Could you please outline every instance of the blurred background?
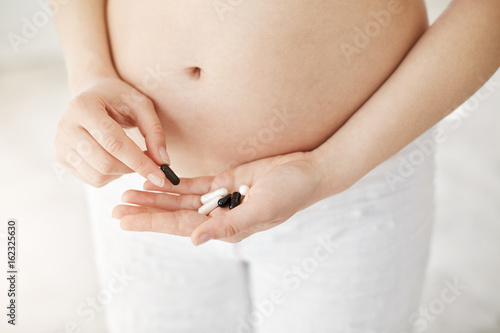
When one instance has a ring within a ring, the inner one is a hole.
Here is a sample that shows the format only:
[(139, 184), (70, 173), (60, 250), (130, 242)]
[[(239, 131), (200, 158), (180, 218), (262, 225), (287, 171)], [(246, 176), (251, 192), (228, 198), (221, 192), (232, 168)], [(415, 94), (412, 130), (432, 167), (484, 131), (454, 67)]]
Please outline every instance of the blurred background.
[[(53, 141), (57, 122), (70, 98), (62, 56), (53, 22), (46, 18), (43, 2), (36, 0), (14, 1), (0, 0), (0, 255), (0, 305), (7, 303), (6, 259), (6, 223), (9, 218), (16, 218), (19, 223), (20, 245), (18, 257), (19, 271), (18, 325), (14, 327), (6, 324), (5, 309), (1, 312), (0, 332), (46, 333), (79, 332), (105, 333), (103, 310), (96, 311), (96, 317), (87, 321), (77, 314), (77, 309), (100, 293), (93, 258), (93, 251), (83, 186), (79, 181), (63, 171), (55, 163)], [(437, 216), (426, 283), (421, 305), (428, 314), (421, 327), (430, 333), (500, 333), (500, 241), (500, 72), (497, 72), (481, 98), (475, 96), (452, 114), (453, 122), (445, 121), (441, 124), (446, 132), (446, 140), (437, 147)], [(23, 24), (37, 15), (38, 24), (18, 46), (17, 51), (9, 42), (8, 33), (20, 34)], [(429, 0), (429, 14), (432, 22), (445, 9), (449, 0)], [(443, 301), (443, 293), (456, 283), (466, 288), (452, 291), (456, 296), (452, 302)], [(73, 325), (78, 325), (80, 331), (74, 330)]]

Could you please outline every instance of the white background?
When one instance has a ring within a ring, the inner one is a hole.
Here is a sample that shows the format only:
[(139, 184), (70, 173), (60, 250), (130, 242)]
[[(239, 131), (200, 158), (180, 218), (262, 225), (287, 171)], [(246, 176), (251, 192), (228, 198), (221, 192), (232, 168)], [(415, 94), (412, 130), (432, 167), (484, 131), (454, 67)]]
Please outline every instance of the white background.
[[(50, 21), (16, 54), (5, 36), (10, 32), (20, 34), (24, 16), (29, 19), (42, 9), (36, 0), (0, 0), (0, 238), (0, 306), (6, 305), (5, 257), (5, 224), (8, 218), (17, 218), (20, 225), (20, 265), (18, 326), (13, 328), (5, 324), (5, 310), (0, 311), (0, 332), (53, 333), (64, 332), (65, 323), (77, 321), (85, 332), (105, 333), (102, 312), (91, 323), (86, 323), (74, 313), (78, 305), (99, 293), (93, 261), (92, 243), (82, 184), (66, 173), (60, 181), (53, 167), (54, 157), (53, 139), (57, 122), (69, 99), (63, 63), (55, 29)], [(500, 241), (500, 88), (493, 95), (480, 103), (463, 121), (459, 128), (447, 131), (447, 140), (438, 147), (437, 160), (437, 217), (427, 280), (421, 306), (426, 307), (436, 303), (445, 287), (444, 281), (457, 279), (468, 288), (430, 322), (426, 331), (430, 333), (500, 333)], [(435, 19), (446, 6), (447, 0), (428, 0), (431, 20)], [(500, 84), (500, 72), (493, 79)]]

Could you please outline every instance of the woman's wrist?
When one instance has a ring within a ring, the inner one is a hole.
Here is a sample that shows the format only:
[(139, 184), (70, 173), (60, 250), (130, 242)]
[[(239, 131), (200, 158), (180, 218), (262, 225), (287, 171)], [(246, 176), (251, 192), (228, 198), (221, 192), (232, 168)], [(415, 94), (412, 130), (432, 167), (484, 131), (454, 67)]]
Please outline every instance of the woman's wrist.
[(68, 78), (70, 89), (73, 95), (77, 95), (91, 85), (100, 80), (107, 79), (120, 79), (120, 78), (115, 69), (105, 66), (94, 68), (90, 71), (86, 71), (78, 70), (73, 72), (69, 69)]
[(323, 151), (322, 147), (318, 147), (312, 151), (306, 153), (305, 157), (307, 161), (311, 166), (314, 173), (317, 184), (315, 201), (319, 201), (326, 198), (341, 192), (350, 186), (343, 181), (345, 179), (341, 175), (345, 173), (340, 169), (342, 167), (342, 163), (334, 163), (326, 152)]

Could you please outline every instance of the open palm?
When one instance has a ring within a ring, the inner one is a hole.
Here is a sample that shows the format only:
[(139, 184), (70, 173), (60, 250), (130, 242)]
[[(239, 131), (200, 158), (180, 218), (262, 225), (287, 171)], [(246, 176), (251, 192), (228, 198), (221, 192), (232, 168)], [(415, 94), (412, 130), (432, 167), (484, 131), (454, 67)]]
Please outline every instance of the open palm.
[[(211, 239), (218, 239), (230, 242), (237, 242), (257, 232), (269, 229), (285, 221), (297, 212), (319, 200), (316, 190), (320, 180), (306, 153), (300, 152), (253, 161), (225, 171), (215, 176), (191, 178), (182, 178), (178, 187), (167, 184), (160, 188), (147, 181), (144, 186), (145, 191), (128, 190), (123, 194), (123, 201), (132, 205), (118, 205), (113, 212), (113, 216), (121, 220), (121, 227), (125, 230), (158, 232), (191, 237), (194, 244), (198, 245)], [(198, 209), (201, 205), (200, 196), (208, 192), (224, 187), (230, 191), (236, 191), (242, 183), (250, 186), (250, 190), (239, 206), (231, 210), (218, 207), (207, 216), (197, 213)]]

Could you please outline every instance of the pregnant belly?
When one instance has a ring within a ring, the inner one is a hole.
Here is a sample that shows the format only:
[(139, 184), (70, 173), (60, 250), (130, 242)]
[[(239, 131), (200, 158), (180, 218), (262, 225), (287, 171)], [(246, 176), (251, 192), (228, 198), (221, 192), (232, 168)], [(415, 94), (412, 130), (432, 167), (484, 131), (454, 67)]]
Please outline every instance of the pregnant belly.
[(428, 26), (424, 1), (389, 0), (341, 1), (280, 0), (276, 1), (154, 1), (110, 0), (108, 4), (108, 28), (115, 65), (121, 77), (153, 100), (167, 135), (167, 146), (174, 168), (183, 176), (214, 174), (234, 165), (273, 155), (312, 150), (331, 136), (376, 90), (394, 70)]

